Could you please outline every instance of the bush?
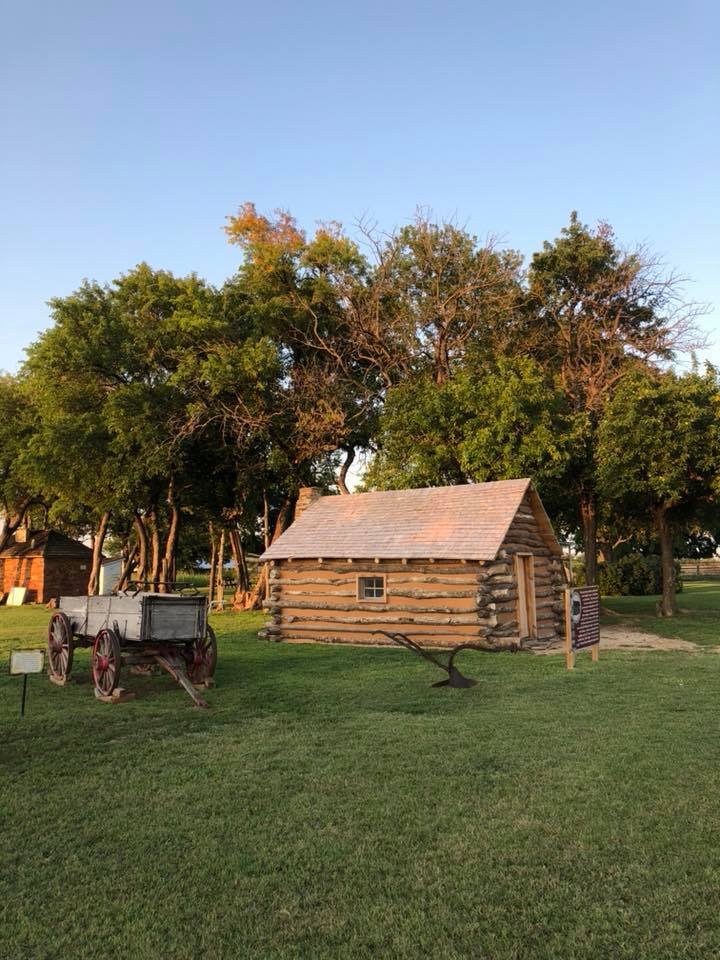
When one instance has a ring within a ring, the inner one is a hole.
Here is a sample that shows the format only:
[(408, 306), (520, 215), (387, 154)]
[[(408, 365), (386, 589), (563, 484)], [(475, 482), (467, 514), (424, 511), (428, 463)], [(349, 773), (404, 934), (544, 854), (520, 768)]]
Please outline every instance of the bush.
[[(659, 556), (631, 553), (621, 557), (616, 563), (598, 563), (598, 583), (602, 596), (617, 596), (626, 595), (643, 596), (660, 594), (662, 589), (661, 560)], [(675, 561), (676, 592), (682, 592), (682, 579), (679, 561)], [(584, 565), (580, 565), (577, 570), (576, 583), (581, 586), (585, 584)]]

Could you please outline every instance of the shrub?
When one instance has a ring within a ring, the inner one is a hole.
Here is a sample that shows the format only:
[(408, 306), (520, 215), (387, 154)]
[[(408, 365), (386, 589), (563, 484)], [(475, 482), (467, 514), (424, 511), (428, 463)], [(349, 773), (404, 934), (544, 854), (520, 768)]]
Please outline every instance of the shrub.
[[(662, 592), (661, 559), (656, 555), (645, 555), (638, 553), (629, 553), (614, 563), (598, 563), (598, 583), (601, 595), (608, 596), (632, 595), (637, 596), (655, 595)], [(676, 592), (682, 592), (682, 581), (679, 561), (675, 561)], [(585, 582), (584, 565), (580, 565), (577, 570), (576, 581), (581, 587)]]

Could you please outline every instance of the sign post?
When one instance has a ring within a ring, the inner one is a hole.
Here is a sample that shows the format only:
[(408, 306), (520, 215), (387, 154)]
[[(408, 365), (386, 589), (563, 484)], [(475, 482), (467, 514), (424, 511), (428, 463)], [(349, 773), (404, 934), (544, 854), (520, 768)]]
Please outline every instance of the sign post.
[(599, 589), (595, 586), (567, 589), (565, 595), (566, 645), (565, 643), (566, 667), (570, 670), (574, 668), (576, 652), (587, 648), (591, 649), (593, 663), (599, 660)]
[(29, 673), (41, 673), (44, 669), (44, 649), (29, 649), (27, 650), (21, 650), (11, 651), (10, 656), (10, 675), (23, 675), (23, 682), (20, 712), (20, 717), (24, 717), (25, 711), (27, 684), (27, 678)]

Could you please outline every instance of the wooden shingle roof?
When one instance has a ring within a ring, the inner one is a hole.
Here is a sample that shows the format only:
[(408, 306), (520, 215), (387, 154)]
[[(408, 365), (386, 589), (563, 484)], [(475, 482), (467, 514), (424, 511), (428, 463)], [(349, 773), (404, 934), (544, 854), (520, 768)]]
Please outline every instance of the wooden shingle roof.
[[(491, 560), (495, 558), (506, 536), (509, 527), (531, 483), (528, 478), (475, 484), (322, 497), (306, 510), (260, 557), (261, 561), (296, 558), (373, 559), (448, 559)], [(555, 539), (548, 521), (550, 536)]]

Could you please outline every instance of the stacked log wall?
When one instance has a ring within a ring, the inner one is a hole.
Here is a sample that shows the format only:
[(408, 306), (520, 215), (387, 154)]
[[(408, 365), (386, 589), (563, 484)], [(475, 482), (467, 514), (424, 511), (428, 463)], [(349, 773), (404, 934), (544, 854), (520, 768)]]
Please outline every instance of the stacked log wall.
[[(530, 553), (533, 557), (535, 600), (537, 623), (537, 642), (544, 644), (564, 637), (564, 594), (566, 583), (559, 546), (552, 549), (543, 534), (530, 498), (526, 495), (512, 523), (494, 564), (490, 566), (484, 581), (485, 599), (478, 605), (495, 615), (496, 623), (489, 633), (489, 638), (499, 643), (511, 638), (518, 640), (519, 634), (518, 593), (516, 555)], [(531, 645), (532, 641), (524, 638), (524, 645)]]
[[(404, 632), (424, 645), (446, 647), (473, 641), (494, 649), (511, 647), (519, 642), (518, 595), (516, 553), (533, 554), (538, 644), (563, 637), (565, 580), (559, 548), (548, 540), (534, 512), (533, 500), (526, 496), (495, 559), (488, 561), (430, 560), (420, 561), (319, 560), (315, 559), (283, 560), (272, 563), (269, 575), (269, 598), (265, 605), (272, 618), (263, 635), (279, 640), (371, 644), (386, 644), (392, 642), (373, 631), (383, 630)], [(386, 597), (383, 602), (363, 601), (357, 599), (357, 577), (384, 575), (386, 582)]]
[[(396, 561), (353, 561), (281, 560), (272, 565), (269, 578), (270, 594), (266, 607), (273, 619), (263, 632), (274, 639), (298, 642), (313, 641), (385, 645), (392, 642), (373, 631), (382, 630), (404, 632), (424, 645), (446, 647), (465, 642), (480, 642), (487, 632), (478, 615), (478, 587), (483, 565), (477, 562), (445, 561), (410, 561), (406, 564)], [(382, 602), (357, 600), (357, 577), (385, 576), (386, 599)]]

